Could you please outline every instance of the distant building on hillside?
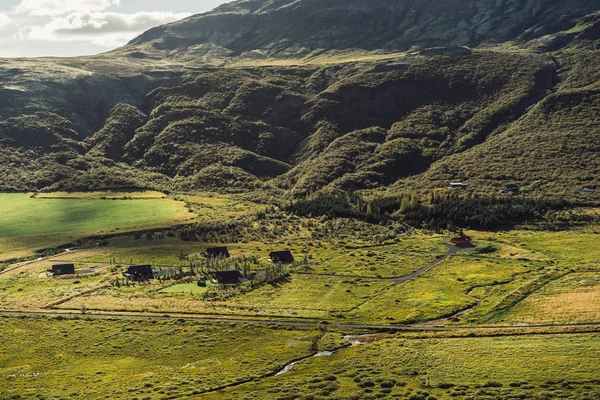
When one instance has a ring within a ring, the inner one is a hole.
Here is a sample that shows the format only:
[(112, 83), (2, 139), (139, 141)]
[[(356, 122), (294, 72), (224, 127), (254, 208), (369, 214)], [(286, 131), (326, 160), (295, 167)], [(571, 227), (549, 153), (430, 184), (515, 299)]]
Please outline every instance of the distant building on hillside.
[(56, 264), (58, 265), (53, 265), (52, 268), (46, 271), (48, 277), (55, 276), (67, 275), (71, 275), (75, 274), (75, 265), (73, 264)]
[(594, 193), (596, 192), (596, 189), (591, 187), (586, 187), (581, 190), (582, 195), (583, 194), (587, 194)]
[(232, 270), (228, 271), (219, 271), (215, 272), (215, 278), (213, 279), (213, 283), (218, 284), (237, 284), (241, 282), (242, 276), (241, 272), (236, 270)]
[(229, 258), (230, 256), (227, 247), (215, 247), (211, 248), (207, 248), (205, 255), (207, 258), (218, 258), (216, 257)]
[(134, 265), (128, 267), (127, 271), (123, 272), (123, 276), (131, 280), (136, 281), (146, 281), (154, 278), (154, 274), (151, 265)]
[(472, 244), (472, 238), (469, 236), (463, 234), (463, 235), (451, 239), (450, 243), (456, 246), (471, 246)]
[(294, 262), (294, 258), (290, 250), (284, 250), (282, 251), (275, 251), (270, 253), (270, 261), (274, 263), (289, 264), (293, 263)]
[(469, 187), (469, 183), (454, 182), (449, 184), (449, 188), (465, 188)]
[(520, 188), (519, 185), (515, 184), (506, 184), (504, 190), (507, 193), (516, 194), (520, 192)]

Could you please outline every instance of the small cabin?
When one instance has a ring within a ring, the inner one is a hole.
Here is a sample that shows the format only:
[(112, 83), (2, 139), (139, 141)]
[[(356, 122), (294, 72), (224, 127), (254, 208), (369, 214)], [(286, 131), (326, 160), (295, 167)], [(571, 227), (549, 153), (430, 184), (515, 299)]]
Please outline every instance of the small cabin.
[(290, 250), (285, 250), (283, 251), (275, 251), (270, 253), (270, 261), (274, 263), (289, 264), (293, 263), (294, 262), (294, 258)]
[(58, 265), (53, 265), (51, 269), (47, 270), (46, 272), (49, 277), (53, 276), (70, 275), (74, 275), (75, 273), (75, 265), (73, 264), (56, 264)]
[(146, 281), (154, 278), (154, 274), (151, 265), (134, 265), (128, 267), (127, 271), (123, 272), (123, 276), (131, 280), (136, 281)]
[(469, 184), (468, 183), (454, 182), (452, 183), (450, 183), (449, 186), (451, 188), (468, 188), (469, 186)]
[(583, 194), (588, 194), (595, 193), (596, 191), (596, 189), (591, 187), (586, 187), (581, 190), (582, 195)]
[(213, 283), (218, 284), (237, 284), (241, 282), (242, 276), (241, 272), (237, 270), (232, 270), (228, 271), (219, 271), (215, 272), (215, 278), (213, 279)]
[(469, 236), (463, 234), (463, 235), (458, 237), (452, 238), (450, 242), (454, 245), (457, 246), (471, 246), (472, 244), (472, 238)]
[(208, 258), (230, 258), (230, 255), (228, 251), (227, 247), (214, 247), (212, 248), (208, 248), (206, 251), (205, 256)]
[(506, 186), (505, 184), (504, 191), (507, 193), (518, 193), (520, 192), (520, 188), (519, 185), (515, 184), (507, 184)]

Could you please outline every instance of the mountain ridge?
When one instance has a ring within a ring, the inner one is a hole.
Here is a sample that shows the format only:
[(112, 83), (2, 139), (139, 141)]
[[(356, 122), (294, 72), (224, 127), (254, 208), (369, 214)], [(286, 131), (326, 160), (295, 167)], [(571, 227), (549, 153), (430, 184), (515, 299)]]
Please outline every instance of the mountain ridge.
[(593, 0), (570, 0), (559, 2), (552, 0), (486, 0), (482, 1), (464, 0), (436, 1), (398, 0), (379, 0), (366, 3), (359, 0), (280, 0), (276, 1), (242, 0), (220, 6), (211, 12), (193, 16), (181, 21), (155, 28), (133, 40), (124, 48), (133, 51), (160, 51), (163, 56), (172, 53), (179, 55), (196, 46), (210, 46), (206, 50), (219, 51), (230, 57), (245, 55), (288, 58), (307, 55), (314, 51), (359, 49), (371, 51), (401, 51), (434, 47), (477, 47), (487, 44), (496, 44), (514, 40), (523, 42), (570, 28), (574, 20), (598, 10), (598, 5)]
[[(7, 106), (0, 110), (0, 188), (6, 190), (82, 190), (132, 187), (181, 191), (210, 190), (240, 191), (257, 190), (300, 197), (319, 191), (415, 191), (425, 193), (441, 189), (454, 179), (472, 183), (468, 192), (496, 195), (506, 183), (517, 183), (530, 195), (558, 196), (586, 202), (599, 201), (597, 194), (581, 195), (581, 187), (598, 187), (600, 126), (595, 118), (600, 80), (600, 14), (589, 0), (550, 1), (544, 0), (481, 2), (454, 0), (437, 9), (438, 1), (420, 2), (421, 18), (414, 19), (412, 32), (422, 40), (403, 45), (404, 36), (383, 26), (376, 35), (367, 23), (347, 33), (345, 41), (337, 41), (340, 33), (323, 34), (340, 25), (356, 26), (354, 18), (372, 14), (395, 21), (388, 11), (393, 6), (408, 12), (416, 2), (377, 0), (371, 2), (306, 0), (251, 1), (226, 4), (213, 11), (148, 31), (118, 50), (92, 57), (60, 59), (7, 60), (0, 70), (0, 96)], [(269, 22), (241, 40), (236, 32), (224, 38), (219, 32), (234, 28), (221, 19), (264, 18)], [(451, 23), (460, 31), (478, 30), (485, 40), (465, 36), (457, 42), (451, 31), (442, 42), (431, 39), (438, 35), (427, 20), (437, 16), (439, 30)], [(302, 22), (320, 9), (323, 18), (342, 7), (355, 17), (342, 17), (318, 31)], [(297, 36), (283, 43), (278, 37), (305, 26), (304, 40), (314, 43), (299, 52)], [(515, 15), (498, 34), (484, 34), (506, 15)], [(201, 44), (212, 25), (197, 26), (208, 18), (219, 29)], [(275, 15), (298, 15), (296, 28)], [(371, 47), (356, 48), (357, 37), (368, 37)], [(457, 4), (479, 5), (448, 15)], [(398, 47), (384, 47), (394, 38)], [(470, 14), (470, 24), (458, 26)], [(322, 49), (323, 40), (332, 42)]]

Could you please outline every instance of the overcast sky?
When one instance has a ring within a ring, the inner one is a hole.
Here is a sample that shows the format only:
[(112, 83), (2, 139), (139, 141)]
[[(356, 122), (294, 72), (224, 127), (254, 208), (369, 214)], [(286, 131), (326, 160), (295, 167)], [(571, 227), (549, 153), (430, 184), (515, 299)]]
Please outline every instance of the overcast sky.
[(184, 18), (190, 15), (207, 11), (230, 0), (0, 0), (0, 57), (71, 56), (97, 54), (120, 46), (152, 27)]

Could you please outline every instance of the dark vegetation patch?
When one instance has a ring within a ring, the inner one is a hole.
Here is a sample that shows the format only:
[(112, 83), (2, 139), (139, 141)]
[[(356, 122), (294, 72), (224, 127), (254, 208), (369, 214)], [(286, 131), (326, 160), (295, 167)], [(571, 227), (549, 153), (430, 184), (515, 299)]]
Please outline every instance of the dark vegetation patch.
[(570, 204), (561, 200), (518, 197), (490, 197), (447, 195), (431, 195), (427, 201), (420, 201), (416, 195), (408, 195), (367, 200), (356, 194), (321, 194), (294, 201), (285, 208), (289, 211), (298, 215), (315, 217), (324, 216), (331, 218), (355, 218), (374, 223), (385, 223), (389, 221), (400, 221), (412, 227), (434, 229), (447, 229), (454, 230), (459, 228), (489, 229), (514, 226), (518, 224), (543, 220), (549, 211), (566, 209)]

